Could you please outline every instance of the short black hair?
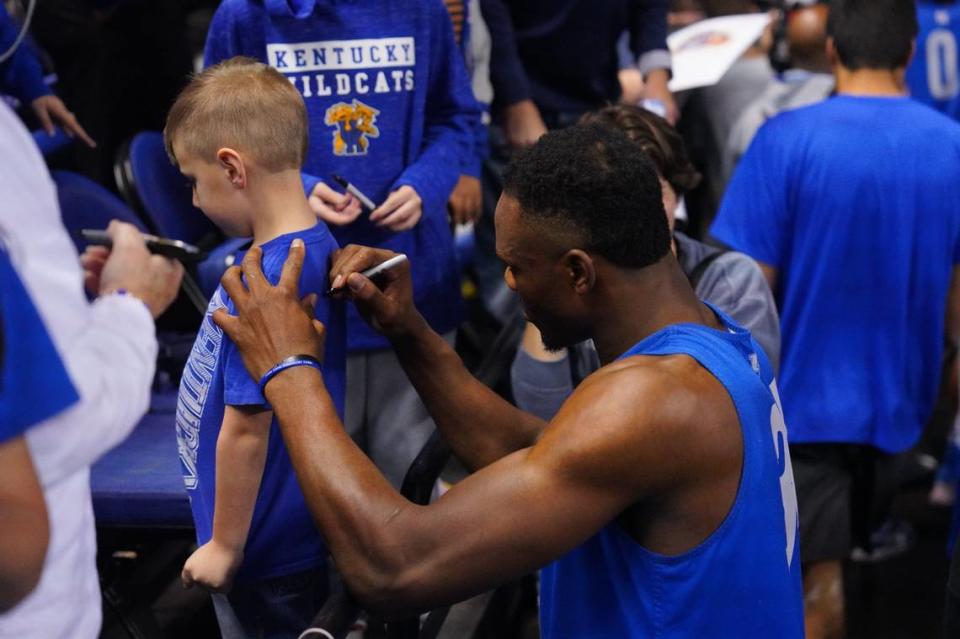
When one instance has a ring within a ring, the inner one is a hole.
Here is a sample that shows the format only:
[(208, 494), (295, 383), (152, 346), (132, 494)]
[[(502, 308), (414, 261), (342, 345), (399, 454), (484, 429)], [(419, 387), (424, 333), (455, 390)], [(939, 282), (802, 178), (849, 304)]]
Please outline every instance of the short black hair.
[(914, 0), (831, 0), (827, 27), (828, 36), (832, 38), (842, 65), (850, 70), (867, 69), (883, 69), (892, 70), (904, 67), (908, 64), (913, 44), (919, 29)]
[(515, 155), (504, 175), (504, 193), (518, 201), (522, 216), (540, 220), (564, 228), (571, 228), (581, 234), (587, 250), (594, 252), (617, 266), (628, 268), (642, 268), (657, 262), (670, 251), (671, 240), (656, 169), (642, 149), (616, 129), (594, 125), (576, 125), (565, 129), (548, 133), (530, 148)]

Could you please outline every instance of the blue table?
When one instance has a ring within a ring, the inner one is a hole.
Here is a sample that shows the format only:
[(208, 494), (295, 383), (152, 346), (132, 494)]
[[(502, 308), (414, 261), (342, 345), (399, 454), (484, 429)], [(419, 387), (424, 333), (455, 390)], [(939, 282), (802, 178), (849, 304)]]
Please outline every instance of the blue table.
[(192, 528), (193, 522), (187, 494), (183, 482), (177, 447), (175, 424), (176, 393), (154, 395), (151, 411), (141, 421), (127, 440), (104, 456), (91, 470), (91, 484), (94, 509), (98, 526), (115, 527)]

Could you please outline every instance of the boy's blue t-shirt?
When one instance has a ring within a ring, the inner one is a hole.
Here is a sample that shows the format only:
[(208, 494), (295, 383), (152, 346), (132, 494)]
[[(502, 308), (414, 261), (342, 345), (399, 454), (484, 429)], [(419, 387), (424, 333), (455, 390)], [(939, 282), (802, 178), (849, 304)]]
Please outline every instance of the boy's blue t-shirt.
[[(212, 312), (224, 306), (233, 314), (234, 308), (222, 287), (218, 287), (212, 298), (181, 380), (176, 417), (179, 454), (196, 526), (198, 543), (206, 543), (211, 539), (216, 489), (216, 445), (226, 405), (269, 407), (244, 366), (239, 351), (212, 319)], [(319, 565), (325, 561), (326, 549), (304, 501), (275, 417), (271, 422), (267, 456), (241, 568), (237, 579), (253, 580), (290, 574)], [(338, 246), (324, 224), (320, 223), (308, 230), (283, 235), (263, 244), (263, 272), (272, 284), (278, 282), (292, 239), (302, 238), (307, 248), (300, 283), (300, 294), (317, 293), (316, 318), (325, 325), (327, 332), (323, 369), (324, 382), (342, 419), (345, 390), (345, 325), (344, 304), (322, 295), (328, 288), (329, 256)]]
[[(331, 177), (334, 173), (347, 179), (379, 206), (392, 191), (404, 185), (412, 186), (423, 200), (423, 216), (413, 229), (397, 233), (373, 225), (366, 211), (350, 225), (330, 228), (341, 246), (353, 243), (387, 248), (410, 256), (416, 305), (437, 332), (454, 329), (460, 318), (459, 276), (446, 205), (465, 158), (474, 155), (474, 134), (479, 113), (445, 7), (440, 0), (394, 0), (375, 2), (318, 2), (314, 0), (224, 0), (213, 18), (206, 43), (205, 62), (208, 66), (240, 54), (266, 62), (286, 76), (302, 95), (308, 112), (310, 144), (304, 168), (307, 193), (321, 180), (340, 190)], [(354, 307), (348, 308), (350, 351), (388, 348), (388, 342), (363, 323)]]
[(30, 427), (66, 409), (78, 401), (79, 397), (35, 307), (12, 265), (6, 252), (0, 248), (0, 322), (2, 329), (0, 356), (0, 444), (21, 435)]
[(939, 383), (947, 294), (953, 269), (960, 260), (960, 124), (908, 98), (837, 96), (819, 104), (778, 115), (761, 129), (734, 174), (711, 232), (717, 239), (778, 270), (776, 293), (782, 325), (781, 390), (792, 442), (844, 442), (870, 444), (888, 452), (900, 452), (916, 442), (931, 411)]
[(921, 0), (917, 5), (919, 32), (916, 41), (916, 52), (913, 60), (907, 70), (906, 79), (913, 98), (956, 119), (960, 119), (960, 48), (957, 43), (960, 38), (960, 2), (944, 3)]

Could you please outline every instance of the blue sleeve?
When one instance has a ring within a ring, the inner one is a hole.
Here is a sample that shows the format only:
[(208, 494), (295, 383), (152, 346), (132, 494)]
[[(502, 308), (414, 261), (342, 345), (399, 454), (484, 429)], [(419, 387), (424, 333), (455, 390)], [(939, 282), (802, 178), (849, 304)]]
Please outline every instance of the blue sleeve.
[(305, 172), (301, 172), (301, 179), (305, 194), (308, 198), (315, 188), (322, 180), (321, 178)]
[(265, 62), (265, 26), (267, 21), (261, 5), (245, 0), (226, 0), (220, 4), (211, 21), (204, 48), (204, 67), (208, 67), (238, 55), (246, 55)]
[(5, 253), (0, 251), (0, 355), (0, 443), (21, 435), (29, 428), (64, 410), (78, 401), (79, 396), (49, 335), (33, 303)]
[(671, 63), (667, 40), (668, 27), (667, 18), (669, 7), (669, 0), (634, 0), (632, 10), (632, 23), (630, 27), (630, 43), (637, 60), (637, 64), (641, 72), (645, 77), (651, 71), (664, 68), (669, 69)]
[[(224, 362), (223, 377), (223, 405), (270, 407), (259, 390), (259, 380), (254, 380), (246, 369), (239, 351), (228, 336), (224, 333), (222, 342), (220, 358)], [(236, 312), (232, 301), (227, 301), (227, 309), (232, 315)], [(273, 283), (280, 278), (268, 275), (268, 279)]]
[(784, 132), (780, 125), (784, 119), (782, 115), (764, 124), (738, 165), (729, 183), (710, 233), (717, 240), (768, 265), (779, 268), (784, 254), (785, 244), (790, 225), (790, 213), (788, 209), (788, 196), (790, 177), (788, 166), (782, 159), (787, 155), (780, 148)]
[(490, 69), (497, 104), (511, 105), (531, 98), (530, 86), (517, 49), (512, 21), (508, 8), (503, 0), (481, 0), (481, 11), (490, 33), (492, 45)]
[(446, 202), (458, 179), (463, 158), (472, 154), (475, 129), (479, 116), (479, 107), (473, 96), (463, 59), (456, 46), (452, 29), (444, 6), (440, 0), (431, 0), (432, 15), (430, 33), (430, 47), (431, 55), (422, 146), (418, 158), (406, 168), (393, 185), (392, 190), (404, 185), (412, 186), (423, 200), (424, 215), (437, 214), (446, 216)]
[[(29, 103), (39, 97), (52, 93), (44, 81), (42, 68), (40, 63), (29, 48), (27, 40), (24, 40), (14, 55), (0, 66), (0, 91), (13, 95), (24, 103)], [(7, 50), (15, 41), (20, 29), (9, 14), (4, 5), (0, 2), (0, 52)]]

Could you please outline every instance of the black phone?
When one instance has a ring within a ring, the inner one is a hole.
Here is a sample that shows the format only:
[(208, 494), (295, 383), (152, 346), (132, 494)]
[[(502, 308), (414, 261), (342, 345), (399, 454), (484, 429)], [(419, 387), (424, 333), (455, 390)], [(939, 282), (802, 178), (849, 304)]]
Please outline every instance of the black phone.
[[(160, 237), (148, 234), (142, 234), (149, 252), (186, 263), (192, 263), (201, 261), (206, 257), (206, 253), (194, 245), (178, 240)], [(88, 243), (108, 247), (112, 247), (112, 242), (105, 230), (83, 229), (79, 231), (80, 237)]]

